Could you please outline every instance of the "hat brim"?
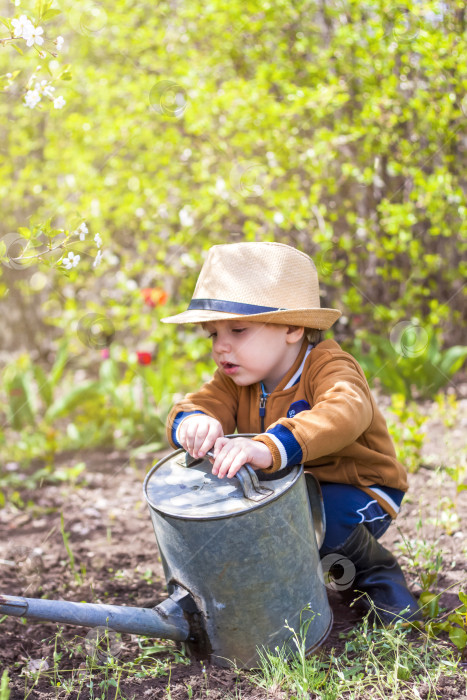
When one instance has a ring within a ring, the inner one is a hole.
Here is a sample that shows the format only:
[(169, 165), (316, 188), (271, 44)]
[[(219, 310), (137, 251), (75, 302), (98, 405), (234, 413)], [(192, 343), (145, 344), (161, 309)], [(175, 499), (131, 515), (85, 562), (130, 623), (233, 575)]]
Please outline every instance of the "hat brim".
[(189, 310), (176, 315), (161, 319), (163, 323), (184, 324), (193, 323), (193, 324), (211, 321), (243, 319), (248, 321), (263, 322), (281, 324), (287, 324), (322, 330), (326, 330), (330, 328), (343, 313), (336, 309), (321, 308), (309, 309), (303, 309), (296, 309), (282, 310), (251, 315), (239, 314), (234, 314), (223, 312), (207, 310)]

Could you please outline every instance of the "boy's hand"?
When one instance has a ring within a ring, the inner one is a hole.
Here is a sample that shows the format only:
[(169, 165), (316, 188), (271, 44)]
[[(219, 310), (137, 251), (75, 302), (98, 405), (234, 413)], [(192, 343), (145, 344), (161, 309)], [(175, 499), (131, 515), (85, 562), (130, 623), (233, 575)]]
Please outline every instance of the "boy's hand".
[(193, 457), (197, 459), (205, 456), (206, 452), (212, 448), (217, 439), (224, 435), (223, 429), (221, 423), (217, 420), (209, 416), (201, 414), (195, 414), (184, 419), (180, 425), (177, 436), (178, 440), (184, 449)]
[(265, 444), (248, 438), (240, 437), (231, 439), (223, 437), (219, 437), (215, 442), (214, 451), (214, 457), (212, 473), (220, 478), (226, 477), (232, 478), (244, 464), (249, 463), (254, 469), (265, 469), (273, 464), (272, 454)]

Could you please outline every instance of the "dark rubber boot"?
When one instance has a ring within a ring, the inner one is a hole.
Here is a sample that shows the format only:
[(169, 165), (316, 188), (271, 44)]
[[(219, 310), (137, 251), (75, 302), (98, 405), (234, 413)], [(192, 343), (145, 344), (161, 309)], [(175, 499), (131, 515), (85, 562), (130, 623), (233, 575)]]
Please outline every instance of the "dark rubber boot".
[[(359, 524), (344, 543), (332, 553), (337, 554), (350, 561), (355, 568), (355, 577), (348, 589), (366, 594), (358, 600), (367, 610), (372, 610), (381, 623), (386, 624), (394, 623), (398, 619), (402, 618), (407, 621), (421, 620), (422, 616), (417, 602), (408, 589), (403, 573), (394, 556), (378, 542), (363, 524)], [(332, 577), (332, 568), (329, 573)], [(402, 613), (407, 608), (409, 609)]]

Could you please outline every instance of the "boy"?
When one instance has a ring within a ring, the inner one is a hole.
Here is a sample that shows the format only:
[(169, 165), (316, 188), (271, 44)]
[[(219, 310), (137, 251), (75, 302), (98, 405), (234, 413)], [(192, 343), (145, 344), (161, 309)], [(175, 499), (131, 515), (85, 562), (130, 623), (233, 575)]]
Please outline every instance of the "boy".
[[(303, 253), (285, 244), (264, 242), (220, 245), (210, 248), (187, 312), (161, 320), (170, 323), (200, 323), (212, 339), (213, 358), (218, 368), (211, 381), (175, 405), (168, 416), (167, 435), (172, 447), (182, 447), (197, 459), (214, 450), (212, 473), (231, 479), (245, 462), (267, 474), (300, 463), (321, 482), (326, 518), (326, 535), (320, 553), (350, 560), (355, 570), (353, 588), (366, 594), (361, 601), (372, 601), (382, 622), (389, 623), (401, 616), (407, 619), (419, 618), (419, 607), (407, 587), (404, 576), (394, 557), (377, 542), (398, 512), (407, 484), (405, 469), (399, 464), (384, 418), (376, 406), (363, 372), (355, 359), (332, 340), (322, 340), (321, 331), (329, 329), (342, 312), (320, 307), (318, 275), (312, 260)], [(239, 433), (256, 433), (254, 437), (225, 438), (237, 428)]]

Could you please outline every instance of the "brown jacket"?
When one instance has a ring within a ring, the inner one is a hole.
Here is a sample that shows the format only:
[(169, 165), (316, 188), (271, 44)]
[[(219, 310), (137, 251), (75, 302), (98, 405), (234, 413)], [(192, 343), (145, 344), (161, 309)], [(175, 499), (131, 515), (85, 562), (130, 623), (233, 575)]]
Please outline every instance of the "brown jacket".
[(172, 446), (179, 447), (175, 435), (179, 423), (187, 413), (198, 411), (219, 419), (225, 433), (259, 433), (253, 438), (267, 444), (273, 456), (273, 465), (265, 472), (273, 472), (290, 464), (301, 463), (321, 481), (356, 485), (376, 500), (394, 518), (398, 509), (391, 506), (384, 493), (376, 493), (370, 487), (387, 487), (407, 491), (406, 470), (397, 460), (395, 451), (384, 417), (376, 405), (363, 372), (356, 360), (333, 340), (325, 340), (312, 349), (305, 340), (296, 361), (273, 392), (267, 397), (263, 429), (259, 412), (261, 390), (259, 384), (248, 386), (237, 386), (232, 379), (217, 370), (212, 379), (197, 392), (189, 394), (171, 409), (167, 423), (167, 436)]

